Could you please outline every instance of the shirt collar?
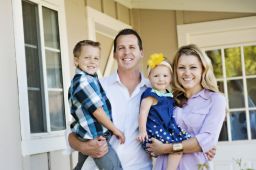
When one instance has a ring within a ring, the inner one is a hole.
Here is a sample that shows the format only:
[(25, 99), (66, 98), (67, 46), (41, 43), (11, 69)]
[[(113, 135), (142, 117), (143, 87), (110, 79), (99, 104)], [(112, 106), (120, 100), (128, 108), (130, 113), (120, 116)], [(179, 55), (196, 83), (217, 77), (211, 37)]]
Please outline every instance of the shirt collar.
[(160, 97), (163, 97), (161, 96), (166, 97), (173, 97), (173, 94), (167, 90), (167, 92), (165, 93), (152, 88), (152, 90), (151, 91), (155, 93)]
[(195, 98), (199, 96), (206, 100), (209, 99), (210, 95), (209, 97), (209, 90), (205, 89), (203, 89), (197, 93), (191, 97), (194, 98)]
[[(137, 85), (140, 87), (145, 87), (143, 86), (147, 87), (150, 87), (150, 83), (148, 79), (146, 79), (142, 73), (140, 73), (141, 77), (141, 80), (139, 84)], [(111, 77), (109, 82), (113, 84), (116, 83), (122, 84), (122, 81), (121, 83), (118, 73), (117, 75), (117, 70)]]
[(86, 73), (88, 72), (83, 71), (79, 68), (77, 67), (75, 71), (76, 74), (84, 74), (94, 77), (98, 77), (96, 72), (94, 75)]

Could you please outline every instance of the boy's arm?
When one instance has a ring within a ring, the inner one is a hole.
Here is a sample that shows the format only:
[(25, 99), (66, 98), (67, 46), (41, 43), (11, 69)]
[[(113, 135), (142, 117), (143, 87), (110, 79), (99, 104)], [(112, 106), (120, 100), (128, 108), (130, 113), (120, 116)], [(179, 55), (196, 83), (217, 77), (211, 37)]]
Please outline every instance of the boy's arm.
[(101, 108), (97, 108), (93, 113), (93, 115), (97, 120), (98, 122), (102, 124), (102, 125), (108, 129), (113, 132), (113, 134), (117, 136), (120, 140), (121, 144), (124, 143), (125, 139), (124, 135), (123, 134), (120, 130), (115, 127), (113, 123), (106, 114), (102, 107), (99, 107)]
[(154, 103), (155, 99), (152, 97), (148, 97), (144, 98), (141, 102), (140, 110), (139, 121), (139, 131), (141, 132), (145, 132), (146, 130), (146, 125), (147, 119), (149, 112), (150, 108)]

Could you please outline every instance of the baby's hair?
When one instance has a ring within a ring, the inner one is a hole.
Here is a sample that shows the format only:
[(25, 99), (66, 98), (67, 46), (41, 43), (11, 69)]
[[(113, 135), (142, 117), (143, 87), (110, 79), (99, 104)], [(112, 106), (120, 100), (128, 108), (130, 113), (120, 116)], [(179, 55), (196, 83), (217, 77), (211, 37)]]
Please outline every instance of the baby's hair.
[(157, 67), (157, 66), (161, 66), (161, 65), (166, 67), (169, 68), (171, 75), (173, 72), (172, 65), (171, 64), (165, 57), (164, 59), (161, 63), (157, 64), (154, 68), (152, 68), (148, 65), (147, 64), (148, 77), (150, 74), (151, 70)]
[(84, 46), (88, 45), (89, 46), (98, 47), (100, 50), (100, 43), (96, 41), (88, 40), (81, 40), (83, 41), (79, 41), (75, 46), (73, 50), (73, 53), (74, 57), (79, 57), (81, 52), (81, 48)]

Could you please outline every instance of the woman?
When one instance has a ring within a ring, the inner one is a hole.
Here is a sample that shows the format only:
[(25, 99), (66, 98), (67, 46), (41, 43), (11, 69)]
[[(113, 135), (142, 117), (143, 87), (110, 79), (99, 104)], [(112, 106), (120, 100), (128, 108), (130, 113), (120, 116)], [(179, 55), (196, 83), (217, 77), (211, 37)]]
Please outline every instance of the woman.
[(175, 108), (174, 113), (177, 123), (193, 137), (180, 143), (170, 144), (163, 144), (159, 141), (155, 139), (152, 140), (152, 144), (150, 144), (148, 150), (155, 155), (162, 155), (157, 158), (156, 163), (156, 170), (165, 170), (167, 158), (164, 154), (183, 152), (183, 155), (178, 167), (179, 170), (197, 170), (200, 165), (207, 165), (208, 163), (207, 155), (205, 153), (211, 150), (217, 143), (218, 139), (225, 115), (226, 104), (225, 97), (218, 91), (217, 82), (213, 72), (212, 65), (209, 58), (195, 45), (188, 45), (180, 48), (176, 54), (174, 60), (174, 75), (173, 86), (174, 96), (178, 107)]

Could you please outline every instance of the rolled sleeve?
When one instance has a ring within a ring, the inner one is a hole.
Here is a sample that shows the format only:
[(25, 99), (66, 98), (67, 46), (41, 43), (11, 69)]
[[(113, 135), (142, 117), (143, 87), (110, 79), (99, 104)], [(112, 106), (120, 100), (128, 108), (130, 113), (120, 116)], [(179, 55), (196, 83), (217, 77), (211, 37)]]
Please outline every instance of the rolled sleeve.
[(222, 127), (225, 116), (226, 108), (226, 101), (224, 96), (218, 93), (213, 93), (210, 99), (212, 104), (212, 105), (205, 119), (202, 127), (201, 128), (199, 133), (195, 136), (198, 141), (198, 142), (201, 147), (203, 152), (207, 152), (217, 144), (219, 135)]

